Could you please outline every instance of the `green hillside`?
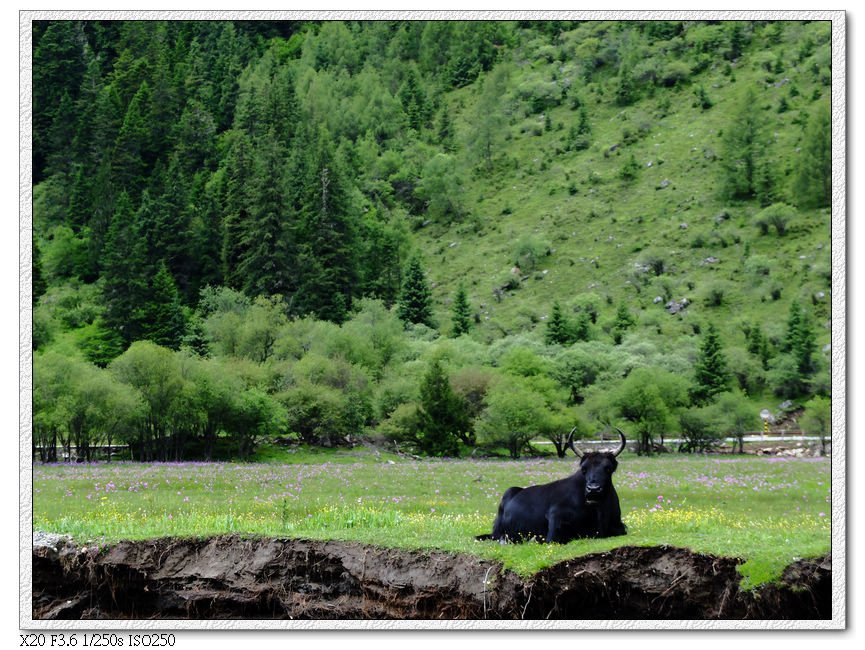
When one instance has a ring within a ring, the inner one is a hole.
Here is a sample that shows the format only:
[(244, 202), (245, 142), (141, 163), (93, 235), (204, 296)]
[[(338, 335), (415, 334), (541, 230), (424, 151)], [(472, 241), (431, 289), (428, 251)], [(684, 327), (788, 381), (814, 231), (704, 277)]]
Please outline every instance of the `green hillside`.
[[(434, 22), (430, 23), (70, 22), (34, 23), (33, 87), (35, 435), (42, 441), (104, 443), (106, 426), (146, 456), (212, 455), (222, 441), (241, 456), (273, 436), (335, 445), (360, 433), (407, 444), (427, 453), (458, 453), (475, 444), (500, 445), (518, 455), (526, 428), (534, 435), (620, 422), (646, 443), (668, 432), (690, 431), (697, 439), (759, 427), (755, 412), (789, 398), (815, 433), (830, 390), (826, 346), (830, 339), (830, 24), (826, 22)], [(139, 367), (163, 353), (188, 401), (157, 407)], [(108, 426), (102, 411), (82, 416), (88, 390), (125, 404), (129, 415)], [(429, 302), (428, 318), (406, 308), (409, 261), (421, 267), (411, 298)], [(628, 410), (644, 367), (654, 390), (641, 414)], [(462, 286), (468, 334), (452, 339), (454, 299)], [(453, 423), (432, 426), (436, 403), (460, 414)], [(724, 420), (738, 399), (753, 411), (736, 425)], [(97, 391), (107, 372), (122, 388)], [(711, 345), (721, 346), (721, 366), (709, 360)], [(216, 376), (227, 381), (221, 398), (213, 397)], [(86, 388), (68, 379), (69, 372), (90, 378)], [(434, 392), (436, 371), (451, 387)]]

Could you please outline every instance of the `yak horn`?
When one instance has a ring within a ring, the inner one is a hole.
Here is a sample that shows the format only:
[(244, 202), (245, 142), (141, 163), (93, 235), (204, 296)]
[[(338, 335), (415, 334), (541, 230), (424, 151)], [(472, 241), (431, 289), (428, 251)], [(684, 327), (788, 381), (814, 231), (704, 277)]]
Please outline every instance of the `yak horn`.
[(570, 448), (578, 458), (582, 458), (583, 454), (578, 450), (574, 444), (573, 435), (577, 428), (576, 425), (570, 432), (567, 439), (566, 444), (566, 448)]
[(618, 456), (625, 448), (626, 444), (626, 439), (625, 435), (619, 427), (615, 427), (615, 428), (619, 435), (621, 439), (621, 444), (618, 450), (613, 453), (614, 457)]

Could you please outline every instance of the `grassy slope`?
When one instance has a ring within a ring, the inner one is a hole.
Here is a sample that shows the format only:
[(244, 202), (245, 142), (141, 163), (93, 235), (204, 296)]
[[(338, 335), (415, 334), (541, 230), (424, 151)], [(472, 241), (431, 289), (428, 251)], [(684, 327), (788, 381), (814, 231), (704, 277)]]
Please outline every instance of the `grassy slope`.
[[(435, 287), (440, 323), (450, 323), (449, 305), (459, 281), (467, 278), (470, 301), (483, 320), (478, 336), (486, 341), (530, 328), (538, 333), (556, 298), (568, 306), (579, 293), (595, 293), (602, 299), (601, 325), (611, 318), (619, 301), (625, 301), (645, 325), (667, 339), (693, 334), (692, 322), (716, 321), (728, 345), (743, 346), (742, 322), (761, 323), (771, 335), (781, 336), (791, 300), (811, 306), (813, 294), (823, 290), (827, 297), (814, 308), (820, 324), (818, 344), (828, 343), (829, 273), (831, 267), (828, 210), (800, 212), (786, 237), (760, 236), (751, 219), (760, 208), (756, 202), (734, 203), (721, 197), (723, 130), (730, 128), (740, 94), (748, 87), (756, 88), (768, 131), (774, 134), (774, 158), (782, 169), (792, 167), (801, 138), (801, 126), (794, 123), (801, 111), (809, 111), (817, 83), (804, 64), (771, 74), (758, 65), (766, 43), (757, 38), (729, 76), (720, 60), (679, 88), (661, 89), (626, 108), (616, 106), (611, 97), (598, 95), (605, 78), (587, 85), (582, 94), (589, 107), (592, 146), (586, 151), (557, 153), (578, 114), (565, 105), (551, 109), (552, 131), (543, 131), (544, 116), (515, 114), (499, 147), (494, 172), (468, 177), (463, 200), (471, 215), (458, 224), (428, 226), (417, 234)], [(528, 279), (498, 303), (492, 290), (505, 282), (515, 261), (515, 241), (531, 236), (550, 245), (552, 252), (533, 269), (521, 269)], [(650, 251), (662, 256), (668, 271), (645, 286), (635, 267)], [(465, 106), (455, 121), (465, 132), (477, 88), (466, 88), (447, 97), (453, 107)], [(526, 62), (517, 66), (510, 87), (516, 87), (530, 74), (552, 75), (559, 62)], [(679, 316), (669, 316), (653, 299), (666, 291), (674, 299), (688, 298), (694, 304)], [(823, 27), (810, 25), (787, 30), (785, 41), (766, 50), (773, 54), (789, 52), (802, 31), (813, 34)], [(619, 170), (632, 153), (643, 168), (635, 181), (628, 183), (618, 178)], [(767, 256), (772, 266), (768, 277), (744, 270), (748, 257)], [(786, 78), (800, 90), (786, 113), (776, 112), (781, 96), (788, 97), (790, 84), (773, 85)], [(704, 306), (705, 295), (715, 285), (725, 289), (725, 303), (715, 308)], [(705, 111), (695, 105), (694, 89), (702, 84), (715, 104)], [(631, 145), (623, 144), (623, 129), (637, 130), (648, 125), (646, 136)], [(691, 247), (698, 234), (707, 242), (703, 248)], [(770, 290), (781, 287), (781, 298), (773, 302)], [(731, 218), (718, 224), (714, 219), (725, 211)], [(587, 180), (591, 173), (602, 179), (595, 185)], [(659, 107), (669, 99), (669, 110)], [(617, 143), (616, 152), (605, 155)]]

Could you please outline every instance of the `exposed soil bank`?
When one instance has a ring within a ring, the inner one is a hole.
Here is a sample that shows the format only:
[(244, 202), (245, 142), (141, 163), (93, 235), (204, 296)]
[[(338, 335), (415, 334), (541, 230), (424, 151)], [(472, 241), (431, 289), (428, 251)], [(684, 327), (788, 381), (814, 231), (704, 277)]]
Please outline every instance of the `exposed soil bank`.
[(766, 586), (755, 592), (740, 592), (735, 560), (697, 554), (673, 547), (627, 547), (563, 562), (525, 580), (495, 563), (464, 555), (385, 549), (354, 543), (242, 538), (230, 536), (205, 540), (165, 539), (142, 542), (123, 542), (106, 550), (79, 548), (61, 539), (33, 546), (33, 619), (445, 619), (831, 619), (831, 557), (801, 561), (788, 568), (779, 584)]

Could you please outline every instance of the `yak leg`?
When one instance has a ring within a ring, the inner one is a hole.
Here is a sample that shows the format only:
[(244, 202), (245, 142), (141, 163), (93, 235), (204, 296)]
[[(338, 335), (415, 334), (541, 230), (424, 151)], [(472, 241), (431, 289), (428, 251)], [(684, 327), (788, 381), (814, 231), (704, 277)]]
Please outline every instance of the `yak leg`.
[(563, 528), (567, 520), (566, 513), (561, 512), (558, 508), (551, 508), (547, 515), (547, 534), (545, 540), (548, 543), (554, 542), (559, 543), (566, 543), (569, 539), (564, 539)]
[(624, 535), (626, 534), (626, 526), (622, 523), (620, 513), (617, 507), (613, 512), (609, 512), (604, 508), (597, 508), (597, 538), (603, 538)]

